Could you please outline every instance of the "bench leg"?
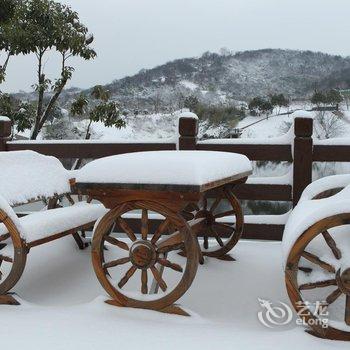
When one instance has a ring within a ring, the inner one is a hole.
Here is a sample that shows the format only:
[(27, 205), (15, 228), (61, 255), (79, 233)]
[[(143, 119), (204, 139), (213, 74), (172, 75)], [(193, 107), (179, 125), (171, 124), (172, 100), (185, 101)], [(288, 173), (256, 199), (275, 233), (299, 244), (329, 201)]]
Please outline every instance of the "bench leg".
[(20, 305), (20, 303), (14, 298), (15, 294), (13, 293), (7, 293), (9, 294), (1, 295), (0, 296), (0, 305)]
[(88, 243), (84, 242), (80, 236), (78, 232), (73, 233), (72, 235), (80, 250), (81, 250), (85, 249), (88, 245)]

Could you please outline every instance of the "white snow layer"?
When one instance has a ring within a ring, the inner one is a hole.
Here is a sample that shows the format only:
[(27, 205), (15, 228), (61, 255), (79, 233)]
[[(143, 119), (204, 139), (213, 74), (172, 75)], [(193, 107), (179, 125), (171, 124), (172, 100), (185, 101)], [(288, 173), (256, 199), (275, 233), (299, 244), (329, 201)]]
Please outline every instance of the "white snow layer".
[(324, 177), (315, 181), (306, 187), (302, 194), (300, 201), (309, 200), (313, 199), (316, 196), (326, 191), (339, 188), (344, 188), (350, 184), (350, 174), (342, 174), (340, 175), (336, 175)]
[(61, 194), (70, 192), (70, 184), (69, 186), (70, 173), (63, 166), (59, 160), (53, 157), (45, 156), (32, 151), (16, 151), (12, 152), (0, 152), (0, 162), (1, 166), (0, 177), (0, 195), (3, 196), (10, 205), (14, 205), (27, 202), (30, 200), (42, 197), (50, 197), (56, 194)]
[(6, 116), (0, 116), (0, 121), (6, 121), (7, 122), (11, 120)]
[[(192, 317), (185, 317), (138, 309), (113, 307), (103, 302), (108, 298), (98, 282), (91, 265), (91, 255), (89, 249), (79, 251), (70, 236), (51, 243), (51, 248), (46, 245), (37, 247), (31, 251), (24, 274), (14, 290), (22, 298), (20, 306), (1, 306), (0, 332), (2, 349), (94, 350), (98, 349), (189, 350), (210, 350), (218, 348), (222, 350), (263, 350), (272, 349), (277, 346), (284, 350), (306, 349), (329, 350), (348, 350), (349, 344), (345, 342), (330, 342), (311, 336), (304, 332), (304, 327), (296, 326), (294, 321), (288, 326), (280, 326), (270, 329), (260, 323), (257, 316), (259, 312), (265, 312), (257, 298), (271, 301), (275, 306), (280, 306), (279, 301), (289, 303), (285, 290), (284, 275), (280, 264), (281, 256), (280, 243), (248, 241), (240, 241), (231, 254), (238, 260), (234, 263), (207, 258), (205, 264), (199, 267), (197, 275), (190, 289), (178, 302), (190, 313)], [(176, 277), (169, 269), (165, 269), (164, 279), (170, 285)], [(175, 254), (170, 259), (180, 265), (184, 265), (184, 258)], [(131, 279), (130, 283), (139, 281), (138, 275)], [(254, 271), (254, 279), (249, 277)]]
[(157, 151), (155, 152), (142, 152), (113, 156), (100, 159), (90, 162), (82, 168), (77, 177), (77, 182), (88, 183), (122, 183), (149, 184), (200, 185), (239, 174), (252, 171), (252, 166), (248, 158), (242, 155), (232, 153), (204, 151)]
[[(11, 216), (19, 230), (22, 238), (24, 238), (27, 243), (75, 228), (95, 221), (100, 217), (104, 215), (107, 211), (103, 205), (99, 204), (90, 204), (83, 202), (71, 206), (41, 211), (19, 218), (14, 218), (13, 213)], [(6, 228), (4, 224), (0, 224), (0, 235), (7, 232)], [(2, 204), (0, 201), (0, 208)]]
[[(346, 213), (350, 213), (350, 186), (346, 186), (342, 191), (331, 197), (317, 200), (312, 200), (306, 199), (311, 192), (307, 187), (306, 192), (308, 193), (304, 196), (304, 200), (298, 203), (290, 215), (286, 224), (282, 241), (283, 259), (283, 263), (286, 263), (291, 249), (301, 235), (314, 224), (322, 219), (335, 215)], [(336, 188), (339, 187), (336, 182), (332, 188)]]

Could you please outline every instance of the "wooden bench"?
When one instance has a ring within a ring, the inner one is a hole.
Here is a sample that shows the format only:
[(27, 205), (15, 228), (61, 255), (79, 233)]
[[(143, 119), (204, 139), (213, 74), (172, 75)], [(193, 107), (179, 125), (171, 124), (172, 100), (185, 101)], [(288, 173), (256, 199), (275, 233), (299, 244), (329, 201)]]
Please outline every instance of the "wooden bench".
[[(97, 219), (105, 214), (106, 210), (103, 205), (84, 202), (75, 203), (71, 195), (70, 180), (75, 174), (65, 169), (58, 159), (42, 155), (32, 151), (19, 151), (17, 152), (0, 152), (0, 163), (1, 167), (0, 174), (0, 303), (11, 304), (17, 303), (13, 296), (7, 294), (16, 284), (20, 278), (25, 268), (27, 256), (32, 248), (66, 236), (72, 235), (79, 248), (83, 249), (86, 245), (79, 233), (92, 228)], [(22, 217), (17, 217), (13, 207), (39, 200), (45, 202), (45, 209)], [(64, 199), (68, 206), (61, 207)]]
[(350, 223), (350, 175), (334, 175), (317, 180), (308, 186), (304, 191), (298, 204), (291, 214), (286, 225), (282, 243), (286, 286), (291, 303), (308, 328), (308, 332), (322, 338), (350, 341)]

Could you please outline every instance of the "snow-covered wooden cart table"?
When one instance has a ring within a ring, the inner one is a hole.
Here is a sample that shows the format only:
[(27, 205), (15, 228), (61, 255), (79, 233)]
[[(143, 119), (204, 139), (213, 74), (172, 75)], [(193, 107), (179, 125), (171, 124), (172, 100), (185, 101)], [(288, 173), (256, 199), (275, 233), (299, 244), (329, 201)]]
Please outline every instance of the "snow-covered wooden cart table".
[(109, 157), (93, 161), (81, 169), (74, 185), (76, 191), (100, 201), (110, 210), (95, 226), (92, 248), (93, 265), (99, 281), (113, 299), (110, 303), (121, 306), (151, 309), (168, 312), (185, 313), (173, 305), (189, 288), (197, 272), (198, 263), (206, 256), (220, 257), (228, 253), (235, 245), (241, 236), (243, 227), (243, 217), (241, 207), (232, 190), (236, 184), (245, 182), (252, 169), (249, 159), (242, 155), (222, 152), (164, 151), (162, 152), (143, 152)]

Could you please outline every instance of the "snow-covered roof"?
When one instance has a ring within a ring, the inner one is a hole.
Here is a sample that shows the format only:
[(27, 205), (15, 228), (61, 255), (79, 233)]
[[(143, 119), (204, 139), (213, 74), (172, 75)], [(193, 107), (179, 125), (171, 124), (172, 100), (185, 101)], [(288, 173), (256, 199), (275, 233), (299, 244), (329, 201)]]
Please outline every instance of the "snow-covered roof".
[(96, 160), (89, 163), (81, 169), (77, 176), (76, 181), (82, 183), (108, 183), (131, 184), (150, 184), (173, 185), (194, 185), (201, 186), (211, 182), (230, 177), (242, 173), (251, 172), (252, 168), (251, 163), (246, 156), (238, 154), (223, 152), (201, 151), (155, 151), (153, 152), (141, 152), (108, 157)]
[(0, 152), (0, 162), (1, 166), (0, 177), (0, 194), (10, 205), (14, 205), (27, 202), (30, 200), (42, 197), (50, 197), (56, 194), (61, 194), (70, 192), (69, 180), (71, 177), (69, 171), (65, 169), (59, 160), (53, 157), (45, 156), (33, 151), (15, 151), (13, 152)]

